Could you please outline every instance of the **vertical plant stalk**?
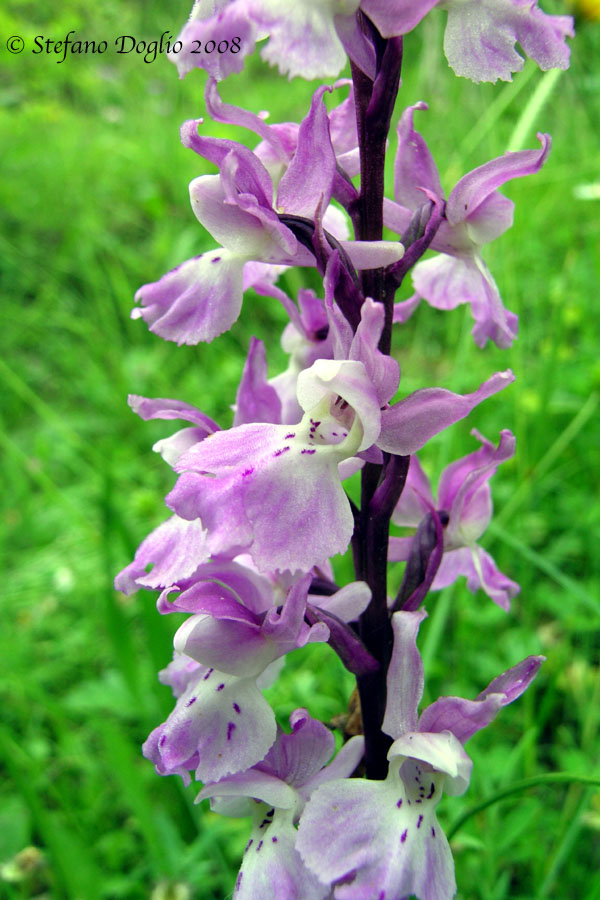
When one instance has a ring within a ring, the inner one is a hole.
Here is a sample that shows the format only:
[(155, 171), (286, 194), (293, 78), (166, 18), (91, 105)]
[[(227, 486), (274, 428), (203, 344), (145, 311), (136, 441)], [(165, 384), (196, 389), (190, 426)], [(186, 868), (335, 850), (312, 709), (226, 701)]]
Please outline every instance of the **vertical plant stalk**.
[[(374, 30), (377, 50), (377, 72), (374, 82), (353, 64), (352, 71), (356, 109), (360, 160), (361, 188), (353, 218), (357, 239), (371, 241), (382, 240), (383, 230), (384, 177), (386, 142), (400, 82), (403, 48), (403, 41), (401, 37), (384, 40)], [(390, 351), (393, 307), (393, 296), (386, 296), (383, 268), (363, 271), (362, 278), (363, 293), (375, 300), (384, 303), (386, 312), (385, 325), (380, 342), (380, 350), (388, 355)]]
[[(381, 730), (386, 700), (386, 677), (393, 644), (393, 635), (387, 605), (387, 567), (389, 520), (406, 480), (409, 458), (388, 456), (384, 466), (368, 463), (364, 466), (361, 478), (361, 507), (356, 519), (353, 547), (356, 577), (368, 583), (372, 593), (371, 602), (361, 617), (359, 627), (360, 636), (368, 650), (379, 663), (379, 670), (357, 678), (362, 713), (365, 742), (365, 762), (367, 778), (384, 779), (387, 774), (387, 754), (391, 741)], [(377, 73), (374, 81), (353, 64), (352, 70), (359, 142), (361, 181), (360, 194), (352, 213), (356, 237), (361, 240), (381, 240), (383, 235), (384, 168), (387, 136), (399, 86), (402, 57), (402, 38), (384, 40), (373, 30), (377, 56)], [(393, 307), (393, 292), (387, 294), (383, 268), (362, 272), (363, 294), (385, 305), (385, 322), (379, 346), (382, 353), (390, 354)]]
[[(387, 694), (386, 678), (393, 647), (393, 633), (387, 603), (387, 574), (389, 527), (391, 515), (400, 497), (407, 477), (410, 457), (406, 456), (388, 456), (381, 481), (373, 493), (369, 502), (361, 510), (361, 544), (363, 551), (361, 558), (361, 570), (357, 577), (369, 583), (372, 595), (371, 601), (360, 620), (360, 635), (367, 649), (380, 665), (378, 671), (357, 677), (357, 682), (360, 699), (365, 740), (365, 764), (367, 778), (382, 780), (388, 775), (387, 753), (393, 741), (381, 729), (385, 713)], [(380, 468), (369, 464), (369, 471), (363, 474), (364, 483), (363, 504), (371, 487), (370, 480), (374, 470)]]

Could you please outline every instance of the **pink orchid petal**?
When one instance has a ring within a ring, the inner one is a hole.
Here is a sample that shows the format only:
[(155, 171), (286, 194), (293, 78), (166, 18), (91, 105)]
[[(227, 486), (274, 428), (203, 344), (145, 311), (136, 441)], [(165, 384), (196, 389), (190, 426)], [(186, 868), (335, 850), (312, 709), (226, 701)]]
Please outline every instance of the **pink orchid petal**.
[[(439, 590), (455, 582), (458, 577), (463, 576), (467, 578), (467, 587), (473, 593), (481, 588), (498, 605), (507, 612), (510, 607), (510, 600), (519, 593), (520, 589), (519, 585), (501, 573), (492, 557), (480, 547), (469, 548), (466, 547), (444, 553), (443, 559), (432, 586), (432, 590)], [(473, 557), (474, 553), (477, 561), (477, 568)]]
[(309, 801), (301, 817), (298, 834), (297, 847), (305, 863), (325, 884), (335, 883), (335, 896), (341, 900), (377, 900), (382, 897), (406, 898), (414, 894), (423, 900), (452, 900), (456, 890), (452, 856), (448, 843), (435, 817), (435, 807), (440, 797), (421, 806), (409, 805), (404, 785), (397, 775), (384, 781), (371, 781), (356, 779), (330, 782), (317, 789)]
[(542, 146), (540, 150), (526, 150), (507, 153), (480, 166), (461, 178), (449, 195), (446, 206), (446, 217), (452, 226), (469, 219), (486, 199), (496, 190), (508, 181), (518, 177), (523, 177), (539, 171), (547, 159), (551, 146), (551, 139), (548, 134), (537, 133)]
[(515, 49), (515, 42), (519, 42), (525, 53), (536, 61), (543, 70), (568, 67), (570, 51), (565, 42), (565, 36), (573, 36), (573, 19), (569, 16), (548, 16), (537, 7), (537, 0), (452, 0), (445, 5), (449, 15), (444, 38), (444, 50), (449, 63), (457, 75), (469, 78), (475, 82), (503, 80), (510, 81), (513, 72), (522, 71), (524, 60)]
[(182, 344), (195, 344), (201, 341), (210, 341), (230, 328), (239, 316), (242, 302), (242, 275), (245, 259), (223, 250), (217, 250), (187, 261), (165, 275), (157, 282), (145, 285), (137, 291), (135, 298), (141, 305), (132, 309), (131, 318), (144, 318), (151, 330), (166, 339)]
[(404, 110), (397, 126), (398, 143), (394, 171), (394, 197), (398, 204), (411, 210), (415, 210), (425, 202), (424, 188), (439, 198), (444, 197), (437, 169), (425, 140), (413, 127), (414, 110), (428, 110), (428, 105), (421, 101)]
[(330, 202), (336, 166), (336, 159), (330, 136), (328, 115), (323, 99), (323, 93), (332, 88), (322, 87), (314, 93), (309, 114), (300, 125), (296, 150), (288, 167), (279, 184), (276, 205), (281, 212), (303, 216), (313, 219), (319, 200), (325, 208)]
[(250, 342), (248, 354), (236, 396), (233, 426), (257, 422), (266, 422), (277, 423), (281, 421), (281, 402), (275, 390), (267, 381), (267, 369), (265, 348), (263, 342), (253, 337)]
[(128, 396), (128, 403), (131, 409), (145, 421), (153, 419), (180, 419), (188, 421), (199, 427), (203, 427), (207, 434), (219, 430), (219, 426), (211, 419), (195, 407), (187, 403), (178, 400), (162, 398), (147, 398), (132, 394)]
[(459, 395), (440, 388), (427, 388), (415, 392), (381, 413), (381, 433), (377, 443), (381, 450), (401, 455), (411, 455), (424, 446), (431, 437), (468, 415), (479, 403), (508, 386), (514, 379), (513, 373), (509, 370), (494, 375), (486, 381), (473, 394)]
[(274, 714), (252, 678), (240, 678), (209, 669), (202, 670), (197, 680), (192, 682), (178, 700), (174, 710), (163, 725), (153, 733), (156, 739), (144, 746), (144, 754), (162, 769), (161, 774), (167, 774), (176, 770), (194, 757), (197, 764), (196, 777), (204, 781), (216, 781), (228, 774), (245, 770), (263, 758), (275, 739), (276, 729)]
[(463, 744), (473, 736), (476, 732), (490, 724), (502, 707), (514, 701), (525, 691), (536, 676), (545, 658), (541, 656), (530, 656), (492, 681), (484, 691), (474, 700), (469, 700), (458, 697), (441, 697), (424, 710), (419, 721), (419, 730), (430, 732), (451, 731)]
[[(199, 4), (195, 5), (192, 15), (176, 39), (182, 43), (182, 49), (178, 52), (172, 51), (166, 55), (177, 67), (180, 79), (197, 67), (204, 68), (215, 80), (220, 80), (233, 73), (241, 72), (244, 66), (245, 57), (253, 52), (257, 35), (256, 23), (246, 14), (243, 3), (225, 3), (221, 1), (215, 4), (217, 7), (216, 14), (205, 18), (196, 17), (196, 7), (198, 7), (198, 16), (202, 15)], [(229, 51), (222, 53), (217, 52), (207, 53), (202, 51), (210, 40), (214, 41), (217, 48), (222, 41), (228, 41)], [(231, 52), (231, 48), (239, 46), (239, 52)], [(239, 43), (231, 41), (234, 37), (239, 39)]]
[(435, 505), (429, 481), (417, 456), (413, 455), (410, 459), (408, 474), (400, 499), (392, 515), (392, 521), (397, 525), (407, 527), (417, 527), (423, 518)]
[[(153, 589), (169, 587), (181, 579), (189, 578), (209, 556), (206, 531), (200, 521), (189, 522), (172, 515), (168, 520), (153, 530), (140, 545), (132, 562), (115, 577), (115, 588), (127, 594), (133, 593), (142, 587)], [(147, 567), (152, 566), (151, 572)]]

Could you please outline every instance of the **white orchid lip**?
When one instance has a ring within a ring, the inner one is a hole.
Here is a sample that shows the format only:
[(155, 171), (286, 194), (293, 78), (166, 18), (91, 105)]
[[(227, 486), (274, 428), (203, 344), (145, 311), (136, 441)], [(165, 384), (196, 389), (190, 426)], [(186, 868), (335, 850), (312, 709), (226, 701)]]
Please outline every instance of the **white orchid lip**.
[(295, 430), (297, 443), (306, 445), (300, 453), (329, 452), (341, 461), (355, 455), (362, 442), (363, 430), (359, 419), (352, 408), (339, 395), (326, 397), (316, 406), (309, 410)]
[[(380, 431), (381, 419), (373, 386), (363, 363), (355, 360), (331, 360), (319, 359), (309, 368), (299, 374), (297, 386), (297, 398), (302, 409), (314, 419), (317, 410), (329, 419), (342, 425), (352, 423), (344, 444), (344, 457), (352, 456), (356, 453), (366, 449), (376, 441)], [(343, 401), (353, 410), (354, 418), (342, 406)]]
[(407, 732), (394, 741), (388, 753), (389, 760), (399, 757), (411, 758), (428, 764), (434, 770), (447, 776), (445, 787), (446, 792), (456, 795), (464, 792), (468, 788), (472, 766), (472, 762), (459, 741), (451, 731), (444, 731), (439, 733)]

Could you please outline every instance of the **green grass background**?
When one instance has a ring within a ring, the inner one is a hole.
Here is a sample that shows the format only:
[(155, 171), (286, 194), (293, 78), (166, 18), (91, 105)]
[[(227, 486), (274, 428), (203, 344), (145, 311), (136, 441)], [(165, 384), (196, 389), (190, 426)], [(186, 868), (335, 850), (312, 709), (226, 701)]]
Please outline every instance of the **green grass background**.
[[(140, 754), (140, 743), (171, 708), (172, 699), (155, 675), (168, 662), (175, 617), (160, 618), (148, 593), (125, 599), (111, 588), (114, 574), (129, 561), (139, 541), (166, 516), (162, 499), (174, 476), (149, 448), (171, 430), (167, 423), (142, 423), (127, 408), (126, 393), (184, 398), (227, 425), (250, 334), (266, 341), (273, 375), (286, 364), (277, 341), (285, 319), (273, 300), (248, 295), (240, 322), (210, 346), (176, 348), (129, 319), (133, 292), (179, 262), (213, 245), (190, 211), (186, 184), (211, 168), (178, 143), (179, 122), (204, 114), (201, 73), (180, 82), (170, 63), (108, 53), (94, 57), (8, 56), (3, 41), (12, 34), (61, 38), (73, 27), (82, 38), (111, 40), (123, 33), (150, 40), (184, 23), (189, 2), (97, 4), (77, 0), (41, 5), (22, 1), (5, 3), (0, 11), (1, 281), (0, 382), (4, 487), (0, 502), (3, 587), (0, 597), (0, 703), (0, 896), (13, 899), (121, 900), (170, 898), (208, 900), (230, 896), (248, 824), (216, 817), (174, 778), (159, 778)], [(444, 692), (475, 696), (495, 675), (530, 653), (544, 653), (548, 660), (530, 691), (468, 745), (476, 766), (468, 795), (443, 801), (439, 815), (447, 827), (471, 805), (522, 778), (559, 771), (588, 776), (600, 773), (600, 605), (598, 472), (600, 368), (598, 357), (600, 238), (600, 25), (582, 24), (574, 44), (572, 69), (554, 78), (529, 65), (510, 85), (474, 85), (454, 78), (440, 52), (444, 17), (433, 14), (406, 42), (404, 81), (397, 109), (425, 98), (431, 110), (417, 118), (438, 162), (447, 191), (463, 173), (512, 146), (534, 147), (537, 129), (554, 134), (553, 154), (541, 173), (505, 187), (517, 206), (514, 228), (485, 251), (507, 306), (521, 316), (521, 337), (509, 352), (472, 345), (468, 311), (443, 314), (423, 306), (394, 339), (405, 393), (428, 384), (470, 391), (493, 371), (511, 366), (518, 382), (431, 443), (423, 456), (432, 473), (476, 446), (468, 431), (475, 425), (493, 440), (505, 426), (517, 434), (518, 454), (493, 479), (496, 519), (484, 540), (503, 570), (523, 586), (509, 617), (462, 583), (430, 598), (421, 640), (427, 668), (427, 701)], [(538, 785), (469, 818), (452, 839), (461, 900), (600, 899), (600, 791), (577, 783)], [(322, 646), (291, 657), (280, 682), (269, 694), (282, 721), (299, 704), (327, 721), (344, 710), (353, 681)], [(255, 60), (222, 87), (223, 97), (255, 110), (270, 109), (272, 122), (302, 117), (312, 86), (284, 80)], [(296, 273), (286, 280), (291, 292), (303, 282)]]

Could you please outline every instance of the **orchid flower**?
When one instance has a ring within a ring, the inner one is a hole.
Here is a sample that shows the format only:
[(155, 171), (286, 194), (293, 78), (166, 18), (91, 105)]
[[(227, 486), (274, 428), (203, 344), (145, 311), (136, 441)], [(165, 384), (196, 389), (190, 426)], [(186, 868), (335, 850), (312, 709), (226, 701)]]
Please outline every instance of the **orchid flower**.
[(261, 616), (215, 584), (203, 582), (187, 591), (187, 605), (192, 601), (199, 612), (187, 619), (175, 635), (174, 648), (180, 659), (197, 662), (167, 721), (153, 731), (144, 745), (144, 754), (154, 762), (159, 774), (181, 774), (188, 769), (196, 769), (196, 777), (204, 781), (215, 781), (227, 774), (245, 770), (263, 758), (276, 737), (275, 715), (259, 689), (269, 681), (272, 665), (288, 652), (309, 642), (327, 640), (330, 632), (322, 622), (309, 627), (304, 621), (310, 576), (304, 576), (291, 587), (280, 611), (274, 606)]
[[(257, 115), (237, 106), (222, 101), (215, 78), (209, 77), (205, 89), (205, 100), (207, 111), (213, 120), (249, 130), (262, 138), (253, 151), (272, 177), (273, 185), (277, 187), (298, 148), (300, 125), (294, 122), (267, 123), (268, 113), (264, 112)], [(342, 201), (357, 197), (357, 193), (349, 181), (349, 177), (358, 175), (360, 170), (356, 112), (352, 82), (347, 79), (340, 79), (333, 84), (333, 89), (350, 86), (349, 96), (328, 113), (330, 138), (336, 161), (336, 168), (346, 176), (334, 175), (333, 195)], [(326, 227), (331, 231), (335, 227), (331, 221), (336, 211), (335, 207), (329, 207), (325, 214)], [(317, 96), (322, 94), (325, 89), (321, 87)], [(337, 235), (342, 239), (348, 234)]]
[[(466, 576), (469, 590), (483, 589), (491, 599), (505, 610), (509, 609), (510, 601), (520, 590), (519, 586), (500, 571), (493, 559), (477, 542), (490, 523), (492, 515), (492, 505), (489, 481), (501, 463), (511, 458), (515, 451), (515, 438), (509, 430), (501, 431), (498, 448), (476, 431), (471, 432), (483, 443), (481, 448), (447, 467), (440, 477), (437, 504), (434, 500), (428, 480), (416, 456), (411, 458), (405, 489), (393, 515), (393, 521), (400, 526), (416, 527), (429, 510), (436, 508), (445, 511), (449, 519), (444, 530), (444, 555), (431, 589), (439, 590), (455, 582), (459, 576)], [(411, 538), (390, 538), (390, 560), (406, 560), (410, 552)]]
[(522, 70), (525, 61), (515, 49), (515, 42), (519, 43), (527, 56), (535, 60), (542, 70), (568, 68), (570, 52), (564, 38), (574, 36), (572, 16), (546, 15), (538, 6), (537, 0), (452, 0), (444, 0), (437, 5), (449, 13), (444, 38), (444, 51), (450, 65), (456, 74), (478, 82), (512, 81), (511, 74)]
[(417, 710), (423, 691), (423, 665), (416, 643), (419, 626), (426, 614), (423, 610), (416, 612), (398, 612), (393, 615), (394, 647), (387, 678), (388, 701), (382, 729), (394, 740), (388, 752), (389, 774), (383, 782), (356, 779), (333, 781), (316, 790), (309, 801), (300, 820), (297, 847), (306, 865), (325, 884), (331, 884), (334, 900), (401, 900), (413, 894), (420, 900), (451, 900), (456, 890), (453, 860), (448, 842), (435, 816), (443, 792), (454, 795), (464, 793), (469, 783), (472, 764), (462, 744), (493, 720), (500, 709), (518, 698), (535, 678), (544, 657), (529, 657), (497, 678), (473, 701), (455, 697), (443, 697), (425, 709), (419, 718)]
[[(309, 643), (327, 641), (330, 637), (329, 621), (336, 628), (335, 643), (343, 640), (344, 622), (358, 618), (370, 600), (370, 591), (364, 583), (351, 583), (329, 597), (314, 598), (309, 608), (307, 595), (312, 579), (310, 574), (293, 583), (281, 600), (274, 594), (272, 582), (237, 561), (218, 560), (202, 565), (181, 591), (177, 585), (163, 591), (157, 603), (160, 613), (192, 613), (180, 627), (174, 637), (175, 661), (161, 680), (173, 686), (177, 701), (175, 708), (164, 724), (153, 731), (145, 745), (145, 754), (154, 762), (159, 774), (181, 774), (187, 782), (187, 769), (195, 769), (197, 778), (206, 781), (216, 780), (231, 772), (240, 772), (262, 759), (274, 740), (275, 719), (272, 711), (260, 692), (286, 654)], [(359, 654), (358, 665), (365, 665), (355, 639), (349, 649)]]
[(279, 729), (277, 738), (263, 760), (245, 772), (227, 776), (214, 783), (207, 784), (199, 793), (196, 802), (210, 797), (214, 812), (252, 816), (252, 829), (234, 891), (235, 900), (277, 900), (295, 895), (303, 900), (325, 900), (330, 891), (304, 864), (295, 847), (297, 832), (295, 826), (307, 799), (317, 787), (332, 780), (349, 776), (361, 760), (364, 740), (357, 736), (346, 743), (332, 761), (325, 765), (334, 752), (335, 740), (330, 730), (310, 716), (306, 709), (297, 709), (290, 715), (291, 735)]
[[(262, 50), (261, 57), (291, 78), (298, 75), (309, 79), (336, 76), (346, 63), (346, 54), (369, 75), (375, 74), (376, 59), (374, 47), (361, 30), (357, 16), (359, 10), (365, 13), (384, 37), (398, 36), (412, 30), (435, 4), (436, 0), (400, 0), (393, 4), (386, 0), (329, 0), (318, 4), (303, 0), (291, 7), (278, 0), (196, 0), (188, 22), (178, 36), (184, 47), (180, 52), (169, 54), (182, 78), (195, 67), (202, 67), (218, 80), (242, 69), (244, 57), (253, 52), (256, 41), (268, 36), (270, 41)], [(200, 41), (202, 47), (208, 39), (218, 43), (235, 35), (237, 39), (233, 52), (214, 54), (191, 53), (195, 41)]]
[[(537, 134), (543, 148), (539, 151), (529, 150), (508, 153), (483, 165), (464, 176), (452, 190), (446, 202), (445, 217), (431, 245), (432, 249), (439, 251), (439, 256), (417, 263), (412, 272), (412, 280), (418, 295), (438, 309), (451, 309), (462, 303), (470, 303), (475, 323), (472, 333), (478, 346), (484, 346), (489, 338), (501, 347), (509, 347), (517, 334), (517, 317), (503, 307), (497, 286), (482, 257), (482, 247), (503, 233), (512, 225), (514, 204), (496, 190), (511, 178), (527, 176), (540, 170), (548, 155), (551, 143), (549, 135)], [(408, 226), (413, 212), (426, 202), (428, 194), (443, 200), (443, 194), (437, 169), (425, 141), (413, 126), (414, 110), (427, 110), (427, 104), (420, 102), (404, 110), (398, 125), (398, 148), (396, 156), (394, 190), (396, 202), (385, 201), (384, 207), (387, 225), (401, 235)]]
[(395, 391), (399, 375), (398, 365), (378, 351), (377, 345), (383, 324), (383, 308), (367, 300), (363, 305), (361, 323), (354, 337), (338, 335), (338, 347), (352, 358), (340, 360), (318, 360), (298, 375), (297, 400), (305, 414), (296, 426), (255, 423), (217, 432), (185, 451), (174, 467), (181, 475), (166, 503), (183, 519), (201, 519), (208, 532), (208, 545), (212, 554), (231, 556), (247, 550), (260, 570), (307, 570), (348, 547), (354, 524), (349, 502), (341, 486), (339, 465), (372, 448), (407, 456), (421, 448), (432, 436), (467, 415), (482, 400), (507, 386), (513, 378), (510, 372), (496, 374), (471, 394), (459, 395), (437, 388), (419, 390), (390, 407), (387, 402)]
[[(280, 265), (315, 266), (315, 257), (280, 218), (282, 214), (314, 219), (318, 209), (326, 209), (331, 198), (336, 171), (336, 159), (330, 136), (328, 115), (323, 102), (324, 86), (315, 92), (309, 113), (300, 125), (295, 152), (285, 173), (279, 182), (275, 198), (271, 177), (259, 158), (244, 146), (234, 141), (205, 137), (198, 134), (199, 121), (184, 122), (181, 133), (183, 144), (220, 167), (220, 175), (202, 175), (189, 184), (192, 208), (199, 221), (222, 246), (183, 263), (156, 282), (141, 287), (136, 294), (137, 307), (131, 312), (134, 318), (144, 318), (150, 329), (166, 339), (188, 344), (209, 341), (230, 328), (239, 316), (244, 291), (259, 281), (272, 280)], [(348, 241), (341, 244), (357, 268), (375, 268), (393, 263), (402, 257), (404, 247), (395, 241)]]
[[(456, 74), (477, 81), (511, 80), (511, 73), (522, 70), (524, 60), (515, 50), (515, 42), (544, 69), (568, 67), (570, 53), (564, 38), (573, 36), (573, 17), (547, 15), (537, 6), (537, 0), (395, 0), (332, 0), (316, 5), (308, 0), (300, 0), (292, 10), (280, 0), (196, 0), (188, 22), (179, 34), (182, 50), (168, 54), (182, 78), (195, 67), (205, 68), (216, 80), (242, 70), (245, 57), (254, 51), (256, 41), (268, 36), (270, 40), (261, 52), (262, 58), (290, 77), (299, 76), (309, 79), (336, 76), (346, 63), (346, 55), (370, 77), (375, 73), (375, 49), (359, 27), (357, 12), (363, 12), (385, 39), (412, 31), (435, 5), (447, 11), (448, 17), (444, 38), (444, 53)], [(218, 53), (197, 52), (211, 39), (217, 45), (227, 41), (227, 51)]]

